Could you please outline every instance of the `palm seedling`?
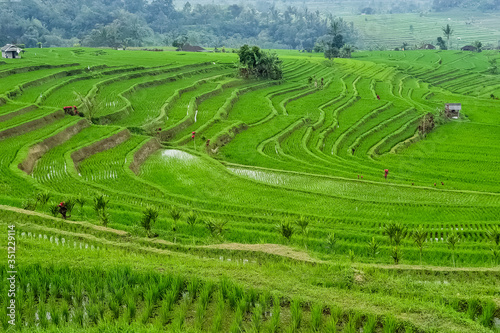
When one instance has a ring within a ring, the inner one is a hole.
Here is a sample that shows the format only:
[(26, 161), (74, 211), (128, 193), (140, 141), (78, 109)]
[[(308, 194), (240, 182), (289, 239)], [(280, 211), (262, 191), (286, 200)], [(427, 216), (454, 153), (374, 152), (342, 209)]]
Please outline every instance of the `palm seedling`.
[(327, 235), (327, 239), (326, 239), (328, 246), (332, 252), (334, 252), (335, 244), (336, 246), (337, 239), (335, 235), (335, 233), (330, 233)]
[(415, 230), (414, 230), (411, 236), (414, 241), (414, 243), (418, 246), (419, 250), (420, 258), (420, 265), (422, 265), (422, 254), (423, 248), (427, 235), (427, 231), (425, 231), (421, 225)]
[(47, 204), (51, 196), (49, 192), (47, 191), (39, 193), (36, 196), (36, 205), (40, 204), (43, 207)]
[(455, 232), (457, 231), (452, 231), (448, 236), (446, 240), (449, 249), (452, 250), (452, 262), (454, 267), (456, 266), (455, 263), (455, 251), (457, 243), (460, 241), (460, 237), (458, 233)]
[(300, 216), (300, 218), (294, 222), (299, 227), (303, 238), (303, 242), (307, 249), (307, 246), (305, 242), (306, 237), (307, 239), (308, 232), (308, 228), (309, 222), (304, 216)]
[(159, 214), (158, 210), (156, 208), (152, 207), (148, 207), (143, 213), (142, 219), (141, 220), (141, 224), (146, 231), (149, 237), (150, 236), (151, 236), (150, 232), (152, 227), (156, 222), (158, 218)]
[(220, 221), (208, 220), (204, 222), (207, 229), (208, 229), (212, 237), (222, 237), (224, 233), (227, 229), (226, 227), (227, 221)]
[(288, 219), (282, 221), (276, 225), (276, 228), (279, 234), (289, 242), (294, 232), (294, 229), (292, 225)]
[(196, 214), (192, 211), (186, 216), (186, 223), (190, 226), (191, 230), (193, 230), (198, 221), (198, 218)]
[(79, 205), (80, 207), (80, 214), (84, 213), (83, 212), (83, 208), (86, 202), (86, 200), (84, 196), (83, 195), (79, 195), (75, 200), (75, 203)]
[(94, 210), (96, 213), (99, 219), (103, 224), (105, 226), (108, 224), (109, 220), (109, 214), (107, 213), (107, 209), (109, 201), (109, 198), (107, 201), (105, 196), (101, 194), (102, 195), (96, 196), (94, 198)]
[(392, 249), (391, 254), (392, 259), (393, 258), (395, 266), (396, 265), (398, 265), (400, 261), (402, 256), (400, 248), (398, 246), (394, 246)]
[(407, 232), (407, 227), (399, 223), (389, 223), (384, 226), (384, 233), (389, 237), (390, 243), (390, 244), (395, 246), (399, 246), (401, 242), (407, 235), (408, 231)]
[(374, 259), (379, 252), (380, 245), (379, 244), (376, 240), (375, 237), (371, 237), (373, 238), (368, 242), (367, 243), (369, 255)]
[(500, 230), (499, 226), (495, 226), (486, 232), (486, 234), (487, 238), (493, 242), (496, 247), (499, 247), (500, 245)]
[(172, 231), (176, 232), (177, 228), (177, 221), (181, 219), (182, 215), (181, 211), (176, 207), (172, 207), (171, 211), (170, 209), (170, 214), (173, 220), (172, 229)]

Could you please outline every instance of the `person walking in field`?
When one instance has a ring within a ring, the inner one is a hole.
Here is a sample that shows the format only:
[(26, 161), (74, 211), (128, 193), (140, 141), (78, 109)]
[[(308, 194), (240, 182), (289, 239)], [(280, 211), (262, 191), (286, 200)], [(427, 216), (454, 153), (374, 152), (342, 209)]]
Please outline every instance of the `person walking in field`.
[(387, 169), (384, 170), (384, 176), (386, 180), (388, 175), (389, 170)]
[(377, 93), (377, 99), (380, 100), (380, 97)]

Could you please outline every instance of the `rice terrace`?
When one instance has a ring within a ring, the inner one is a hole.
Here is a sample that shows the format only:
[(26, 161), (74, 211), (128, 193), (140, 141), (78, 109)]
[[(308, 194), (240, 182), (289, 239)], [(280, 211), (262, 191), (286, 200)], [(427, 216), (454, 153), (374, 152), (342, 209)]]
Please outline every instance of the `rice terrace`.
[[(126, 50), (75, 46), (66, 48), (27, 48), (20, 59), (2, 59), (0, 65), (0, 215), (2, 247), (15, 240), (15, 269), (8, 268), (7, 250), (1, 263), (0, 318), (2, 330), (36, 332), (500, 332), (500, 76), (490, 69), (499, 57), (497, 49), (480, 52), (453, 50), (356, 51), (350, 58), (325, 59), (324, 54), (274, 49), (282, 64), (282, 77), (271, 80), (241, 76), (238, 48), (217, 52)], [(8, 277), (15, 271), (15, 326), (11, 325)]]

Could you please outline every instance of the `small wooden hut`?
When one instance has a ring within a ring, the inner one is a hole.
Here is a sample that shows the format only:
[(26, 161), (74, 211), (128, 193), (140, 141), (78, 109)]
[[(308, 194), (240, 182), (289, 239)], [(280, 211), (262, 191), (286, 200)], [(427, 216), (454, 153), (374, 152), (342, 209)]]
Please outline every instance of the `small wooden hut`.
[(445, 112), (447, 117), (456, 119), (459, 118), (461, 109), (462, 109), (461, 103), (446, 103), (445, 106)]

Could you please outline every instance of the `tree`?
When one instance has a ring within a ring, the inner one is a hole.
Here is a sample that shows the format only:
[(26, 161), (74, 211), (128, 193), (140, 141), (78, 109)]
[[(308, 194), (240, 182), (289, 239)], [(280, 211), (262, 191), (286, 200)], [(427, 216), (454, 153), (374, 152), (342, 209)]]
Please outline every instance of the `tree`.
[(475, 48), (476, 46), (476, 52), (480, 53), (482, 50), (482, 43), (479, 41), (475, 41), (473, 44)]
[(175, 38), (172, 44), (172, 46), (178, 48), (178, 50), (182, 50), (184, 47), (188, 39), (189, 38), (185, 35), (181, 35), (183, 36), (177, 36), (179, 37)]
[(452, 250), (452, 259), (453, 265), (455, 268), (455, 251), (457, 243), (460, 241), (460, 236), (456, 232), (454, 229), (448, 236), (446, 240), (448, 247), (448, 248)]
[(489, 69), (488, 67), (488, 72), (491, 74), (496, 74), (498, 73), (498, 69), (497, 60), (496, 58), (490, 58), (488, 61), (490, 65)]
[(94, 98), (90, 97), (87, 95), (83, 95), (80, 93), (75, 91), (72, 93), (74, 93), (77, 99), (80, 111), (84, 114), (87, 119), (91, 123), (95, 121), (94, 117), (98, 109), (98, 104), (96, 103)]
[(445, 41), (441, 38), (443, 37), (438, 37), (437, 40), (437, 45), (439, 46), (440, 50), (447, 50), (447, 47)]
[(344, 44), (344, 45), (340, 50), (340, 57), (343, 58), (351, 58), (351, 55), (354, 50), (354, 47), (348, 44)]
[(453, 35), (454, 31), (450, 26), (451, 25), (447, 24), (446, 27), (442, 27), (442, 30), (444, 35), (447, 39), (447, 46), (449, 50), (450, 48), (450, 37)]
[(237, 51), (240, 61), (240, 74), (245, 77), (253, 76), (261, 78), (276, 80), (282, 79), (283, 75), (282, 62), (275, 53), (268, 53), (261, 51), (259, 47), (255, 46), (251, 48), (246, 44)]
[(411, 236), (415, 244), (418, 246), (420, 255), (420, 265), (422, 265), (422, 257), (423, 247), (426, 240), (427, 235), (427, 231), (425, 231), (423, 227), (420, 225), (417, 229), (412, 232)]

